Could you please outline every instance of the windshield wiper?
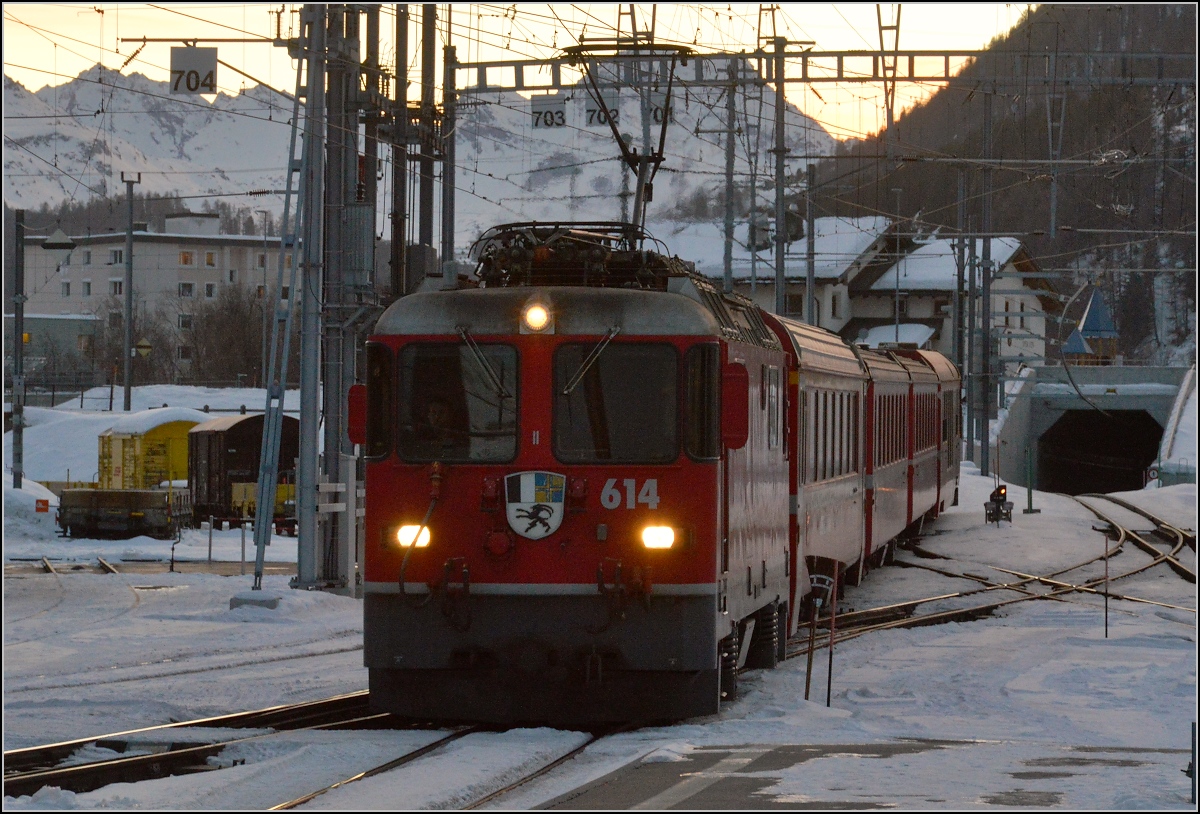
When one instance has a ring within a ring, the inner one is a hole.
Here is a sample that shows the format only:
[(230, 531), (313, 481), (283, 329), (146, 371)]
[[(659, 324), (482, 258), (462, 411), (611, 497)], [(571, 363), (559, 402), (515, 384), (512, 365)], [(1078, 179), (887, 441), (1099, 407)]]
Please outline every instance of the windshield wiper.
[(466, 326), (457, 326), (456, 330), (463, 341), (471, 351), (474, 358), (490, 381), (500, 399), (513, 398), (504, 386), (500, 378), (495, 372), (489, 363), (478, 345), (470, 335)]
[(563, 395), (570, 395), (610, 341), (620, 332), (619, 326), (614, 326), (608, 330), (605, 337), (599, 341), (582, 363), (577, 371), (562, 392)]

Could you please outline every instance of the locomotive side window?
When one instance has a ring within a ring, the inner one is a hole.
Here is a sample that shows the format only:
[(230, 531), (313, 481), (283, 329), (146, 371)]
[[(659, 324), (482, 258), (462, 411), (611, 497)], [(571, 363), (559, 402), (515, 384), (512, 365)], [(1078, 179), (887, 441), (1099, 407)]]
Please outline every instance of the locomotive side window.
[(366, 354), (368, 401), (365, 456), (369, 458), (385, 458), (390, 454), (392, 446), (392, 429), (395, 418), (393, 373), (394, 363), (392, 352), (387, 346), (376, 343), (367, 343)]
[[(554, 354), (554, 451), (558, 460), (565, 463), (597, 462), (656, 463), (673, 462), (678, 456), (678, 356), (673, 346), (662, 344), (612, 343), (598, 356), (593, 356), (594, 344), (564, 344)], [(582, 377), (574, 388), (568, 387), (581, 373)]]
[(486, 462), (505, 462), (514, 459), (517, 449), (517, 353), (511, 345), (479, 344), (477, 357), (473, 348), (457, 343), (413, 343), (402, 349), (399, 356), (398, 411), (400, 429), (398, 451), (402, 459), (415, 462), (436, 460)]
[(766, 391), (767, 433), (767, 445), (770, 450), (780, 447), (781, 427), (780, 392), (781, 388), (781, 370), (776, 367), (766, 367), (765, 387)]
[(720, 407), (719, 402), (720, 384), (719, 380), (720, 358), (719, 346), (715, 344), (696, 345), (688, 350), (686, 357), (685, 384), (685, 419), (684, 430), (686, 451), (692, 458), (700, 460), (713, 460), (720, 457)]

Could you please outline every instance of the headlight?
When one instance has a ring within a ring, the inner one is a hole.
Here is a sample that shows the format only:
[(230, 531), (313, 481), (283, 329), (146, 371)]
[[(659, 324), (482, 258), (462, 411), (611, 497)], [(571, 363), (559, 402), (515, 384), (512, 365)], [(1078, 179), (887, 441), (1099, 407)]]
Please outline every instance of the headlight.
[[(396, 535), (397, 541), (401, 547), (407, 548), (412, 546), (415, 538), (416, 542), (416, 547), (428, 547), (430, 540), (430, 535), (429, 528), (416, 525), (406, 525), (398, 528)], [(420, 530), (420, 537), (416, 536)]]
[(668, 549), (673, 546), (675, 539), (675, 533), (673, 528), (666, 526), (648, 526), (642, 530), (642, 541), (644, 546), (649, 549)]
[(534, 300), (525, 304), (521, 314), (521, 333), (554, 333), (554, 320), (549, 304), (538, 300)]

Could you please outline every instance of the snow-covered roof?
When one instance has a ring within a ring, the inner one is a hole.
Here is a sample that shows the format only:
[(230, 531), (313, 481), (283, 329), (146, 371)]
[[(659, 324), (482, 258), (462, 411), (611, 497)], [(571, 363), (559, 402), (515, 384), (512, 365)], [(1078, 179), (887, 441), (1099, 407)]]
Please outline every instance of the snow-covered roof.
[(894, 325), (880, 325), (868, 329), (864, 338), (855, 340), (856, 344), (865, 345), (871, 348), (878, 348), (881, 344), (892, 343), (909, 343), (914, 344), (918, 347), (923, 347), (935, 333), (935, 329), (926, 325), (901, 323), (898, 327)]
[[(897, 270), (900, 274), (899, 289), (904, 290), (953, 290), (957, 273), (957, 252), (954, 240), (938, 239), (918, 246), (914, 251), (901, 258), (898, 263), (884, 273), (872, 286), (872, 290), (895, 290)], [(999, 269), (1009, 262), (1021, 247), (1021, 241), (1016, 238), (1000, 237), (991, 240), (991, 259)], [(982, 239), (976, 241), (976, 257), (982, 258)]]
[(162, 408), (150, 409), (124, 415), (115, 421), (107, 432), (117, 435), (134, 435), (141, 434), (168, 423), (177, 422), (187, 422), (198, 424), (209, 420), (212, 416), (201, 411), (184, 407), (166, 407)]
[[(891, 221), (880, 216), (857, 218), (820, 217), (814, 221), (814, 273), (817, 278), (837, 277), (884, 232)], [(724, 273), (724, 229), (720, 223), (660, 223), (648, 224), (648, 230), (666, 245), (668, 251), (684, 260), (695, 262), (697, 271), (711, 278), (721, 278)], [(736, 280), (749, 280), (752, 272), (752, 254), (747, 247), (748, 226), (743, 222), (735, 228), (732, 258), (732, 274)], [(807, 273), (807, 237), (788, 244), (785, 274), (789, 280), (804, 279)], [(758, 280), (774, 280), (774, 247), (758, 252), (756, 275)]]

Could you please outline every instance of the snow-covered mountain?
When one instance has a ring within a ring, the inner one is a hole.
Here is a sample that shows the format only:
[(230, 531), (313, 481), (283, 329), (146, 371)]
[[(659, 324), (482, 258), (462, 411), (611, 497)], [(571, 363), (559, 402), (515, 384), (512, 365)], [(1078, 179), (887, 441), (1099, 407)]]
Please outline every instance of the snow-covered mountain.
[(168, 83), (153, 81), (138, 73), (123, 75), (95, 66), (68, 83), (32, 93), (10, 78), (4, 76), (4, 198), (7, 205), (31, 208), (97, 196), (124, 196), (121, 173), (142, 173), (138, 193), (218, 194), (277, 187), (284, 177), (291, 105), (271, 90), (256, 86), (234, 96), (220, 94), (211, 104), (199, 97), (170, 96)]
[[(256, 85), (235, 95), (219, 94), (211, 104), (201, 97), (170, 95), (169, 86), (136, 73), (125, 75), (96, 66), (66, 84), (32, 93), (11, 78), (4, 77), (4, 199), (9, 206), (32, 208), (96, 196), (124, 196), (121, 173), (141, 173), (140, 193), (175, 192), (181, 195), (226, 195), (284, 186), (292, 103), (268, 88)], [(530, 100), (514, 92), (464, 93), (460, 101), (456, 147), (456, 244), (464, 249), (483, 230), (499, 222), (554, 219), (618, 220), (632, 207), (634, 182), (609, 127), (588, 119), (587, 108), (596, 108), (582, 88), (564, 91), (562, 127), (534, 127)], [(664, 144), (665, 159), (654, 183), (654, 197), (647, 210), (649, 223), (687, 219), (720, 221), (719, 201), (724, 189), (726, 104), (721, 89), (676, 89), (672, 118)], [(738, 104), (739, 116), (750, 113), (752, 124), (742, 120), (736, 138), (735, 171), (743, 185), (750, 168), (749, 151), (755, 151), (761, 203), (771, 208), (773, 95), (767, 91), (762, 103)], [(803, 174), (807, 156), (830, 155), (836, 142), (821, 126), (790, 105), (786, 115), (790, 178)], [(619, 95), (621, 131), (641, 153), (659, 148), (659, 125), (642, 128), (639, 93), (629, 88)], [(251, 200), (256, 208), (281, 206), (276, 195)], [(390, 170), (382, 168), (381, 201), (389, 200)]]

